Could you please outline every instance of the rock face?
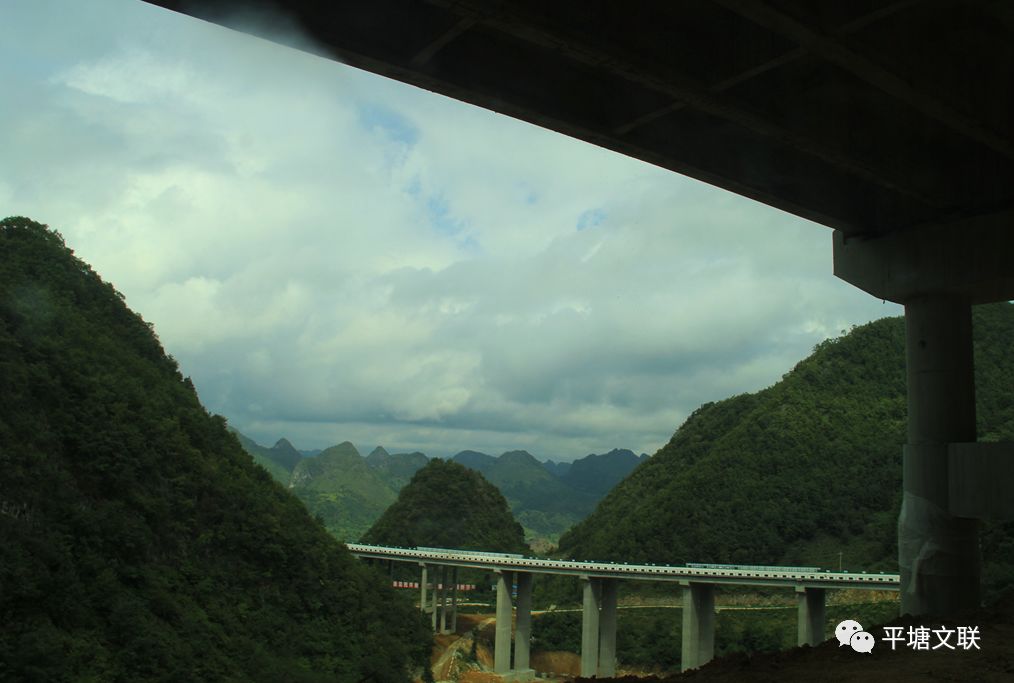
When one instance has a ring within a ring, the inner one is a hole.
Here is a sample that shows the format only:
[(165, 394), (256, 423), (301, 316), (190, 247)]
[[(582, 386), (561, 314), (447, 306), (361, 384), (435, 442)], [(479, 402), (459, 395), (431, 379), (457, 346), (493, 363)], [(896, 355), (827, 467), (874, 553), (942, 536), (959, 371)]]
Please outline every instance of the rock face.
[(465, 548), (481, 550), (524, 553), (528, 552), (522, 528), (512, 516), (505, 497), (477, 472), (454, 462), (434, 459), (417, 472), (399, 494), (397, 499), (363, 537), (365, 543), (410, 547), (419, 546)]
[(221, 417), (209, 415), (147, 324), (127, 308), (121, 296), (67, 249), (59, 235), (26, 218), (0, 220), (0, 616), (0, 679), (15, 681), (111, 680), (150, 681), (411, 680), (427, 659), (430, 639), (417, 611), (346, 551), (241, 448)]

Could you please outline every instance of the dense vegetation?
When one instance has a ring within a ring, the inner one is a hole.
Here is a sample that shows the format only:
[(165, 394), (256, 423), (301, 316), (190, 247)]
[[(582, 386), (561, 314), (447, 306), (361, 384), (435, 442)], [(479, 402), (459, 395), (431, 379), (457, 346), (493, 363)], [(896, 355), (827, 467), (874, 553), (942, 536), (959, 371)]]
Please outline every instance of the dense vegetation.
[(383, 477), (371, 467), (350, 442), (344, 443), (328, 448), (315, 457), (302, 459), (296, 466), (289, 483), (290, 490), (303, 501), (310, 512), (321, 519), (328, 530), (340, 540), (356, 541), (396, 498), (397, 492)]
[(507, 499), (514, 514), (525, 529), (530, 539), (545, 538), (555, 541), (559, 534), (585, 517), (593, 510), (596, 502), (601, 497), (574, 488), (548, 470), (527, 451), (511, 451), (495, 457), (473, 451), (464, 451), (454, 456), (453, 460), (480, 473), (500, 490)]
[(559, 477), (572, 488), (591, 494), (598, 499), (603, 497), (614, 487), (634, 470), (640, 462), (648, 457), (645, 453), (639, 456), (627, 449), (615, 449), (605, 454), (592, 454), (574, 461)]
[(230, 427), (230, 431), (236, 436), (241, 445), (253, 458), (255, 462), (266, 470), (277, 481), (286, 487), (291, 477), (291, 469), (279, 462), (275, 452), (283, 443), (292, 447), (285, 439), (280, 440), (273, 449), (263, 447), (236, 430)]
[(209, 415), (147, 324), (127, 308), (119, 294), (66, 248), (60, 235), (23, 217), (0, 220), (0, 616), (0, 681), (405, 681), (427, 660), (430, 639), (417, 611), (344, 550), (293, 498), (245, 453), (220, 417)]
[(505, 497), (479, 473), (454, 462), (435, 459), (415, 473), (410, 483), (401, 490), (397, 499), (363, 537), (363, 543), (409, 547), (418, 546), (473, 549), (491, 551), (527, 553), (523, 529), (512, 516)]
[(391, 454), (378, 445), (366, 458), (367, 464), (389, 484), (395, 492), (399, 491), (409, 482), (416, 472), (428, 463), (428, 459), (422, 452), (400, 453)]
[[(769, 389), (702, 406), (687, 419), (664, 448), (640, 466), (602, 501), (595, 512), (561, 538), (560, 551), (579, 558), (680, 563), (688, 561), (817, 565), (837, 569), (840, 555), (845, 569), (897, 569), (896, 523), (900, 502), (901, 454), (905, 436), (906, 408), (903, 319), (888, 318), (855, 328), (850, 334), (818, 344), (813, 353)], [(1014, 306), (1004, 303), (973, 308), (979, 436), (983, 440), (1014, 440), (1014, 356), (1010, 352), (1014, 329)], [(982, 537), (987, 589), (998, 588), (1014, 579), (1014, 524), (986, 524)]]

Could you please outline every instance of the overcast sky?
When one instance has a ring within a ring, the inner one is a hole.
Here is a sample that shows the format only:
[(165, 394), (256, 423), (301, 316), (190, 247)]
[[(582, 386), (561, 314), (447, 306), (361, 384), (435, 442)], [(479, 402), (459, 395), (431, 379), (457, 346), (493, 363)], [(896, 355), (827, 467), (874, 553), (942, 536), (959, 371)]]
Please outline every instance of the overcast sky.
[(822, 340), (856, 324), (900, 312), (832, 277), (831, 230), (662, 169), (518, 121), (295, 50), (129, 0), (2, 0), (0, 21), (0, 216), (25, 215), (54, 227), (155, 329), (208, 408), (263, 444), (285, 435), (300, 448), (318, 448), (342, 441), (445, 456), (467, 448), (494, 453), (523, 447), (541, 459), (567, 460), (620, 446), (653, 454), (699, 404), (770, 386)]

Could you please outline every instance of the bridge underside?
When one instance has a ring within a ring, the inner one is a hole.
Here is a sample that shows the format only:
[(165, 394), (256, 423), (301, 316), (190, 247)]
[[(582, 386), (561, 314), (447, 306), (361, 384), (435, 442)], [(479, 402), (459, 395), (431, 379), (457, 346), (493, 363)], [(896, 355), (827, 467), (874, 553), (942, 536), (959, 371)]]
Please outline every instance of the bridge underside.
[[(977, 518), (1011, 513), (1009, 502), (975, 494), (1000, 481), (1012, 482), (1010, 447), (985, 449), (975, 442), (974, 384), (971, 361), (970, 305), (1014, 298), (1014, 138), (1014, 3), (998, 0), (809, 1), (805, 0), (642, 0), (634, 4), (600, 0), (378, 0), (330, 3), (288, 0), (284, 23), (299, 27), (329, 56), (355, 66), (537, 124), (708, 182), (835, 229), (835, 274), (878, 297), (904, 303), (908, 322), (909, 431), (904, 473), (905, 497), (899, 531), (904, 610), (941, 613), (978, 605)], [(280, 18), (264, 10), (265, 2), (148, 0), (158, 5), (270, 37)]]

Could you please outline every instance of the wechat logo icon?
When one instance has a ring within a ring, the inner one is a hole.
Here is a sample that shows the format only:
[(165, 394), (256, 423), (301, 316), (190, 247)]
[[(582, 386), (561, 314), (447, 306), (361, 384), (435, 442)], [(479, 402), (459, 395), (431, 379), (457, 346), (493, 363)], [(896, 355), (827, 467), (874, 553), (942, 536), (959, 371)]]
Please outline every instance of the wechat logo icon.
[(863, 630), (862, 626), (859, 622), (852, 620), (846, 620), (839, 623), (835, 630), (836, 637), (840, 644), (839, 647), (846, 645), (851, 646), (856, 652), (870, 654), (875, 644), (875, 638), (869, 633)]

